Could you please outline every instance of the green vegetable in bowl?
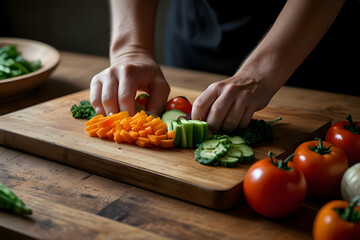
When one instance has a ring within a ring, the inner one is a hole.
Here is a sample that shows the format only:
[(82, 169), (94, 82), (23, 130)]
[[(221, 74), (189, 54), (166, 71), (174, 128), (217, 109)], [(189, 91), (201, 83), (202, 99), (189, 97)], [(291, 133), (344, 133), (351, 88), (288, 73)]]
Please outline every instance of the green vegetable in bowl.
[(41, 63), (40, 60), (30, 62), (24, 59), (17, 50), (16, 46), (11, 45), (7, 45), (0, 48), (0, 80), (15, 77), (29, 73), (37, 70), (41, 67)]
[(74, 104), (71, 108), (70, 111), (72, 112), (72, 116), (75, 118), (79, 118), (90, 119), (97, 115), (97, 114), (91, 104), (88, 100), (82, 100), (79, 105)]

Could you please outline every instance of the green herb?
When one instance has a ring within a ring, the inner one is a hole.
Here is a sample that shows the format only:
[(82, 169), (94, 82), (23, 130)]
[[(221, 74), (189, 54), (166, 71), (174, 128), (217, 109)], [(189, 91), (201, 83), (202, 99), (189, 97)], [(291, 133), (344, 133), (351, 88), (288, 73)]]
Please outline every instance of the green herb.
[(235, 131), (235, 135), (238, 135), (242, 137), (248, 145), (261, 144), (259, 143), (271, 141), (274, 139), (274, 132), (271, 126), (271, 124), (282, 119), (283, 118), (279, 117), (271, 121), (267, 121), (267, 122), (263, 120), (252, 119), (250, 123), (247, 127), (243, 129), (239, 129)]
[(72, 116), (75, 118), (79, 118), (90, 119), (97, 115), (95, 111), (90, 102), (86, 100), (82, 100), (79, 105), (73, 105), (70, 110), (72, 112)]
[(11, 45), (7, 45), (0, 48), (0, 80), (15, 77), (29, 73), (37, 70), (41, 67), (41, 63), (40, 60), (30, 62), (24, 59), (17, 50), (16, 46)]
[(6, 186), (2, 183), (0, 181), (0, 209), (3, 210), (19, 214), (27, 215), (31, 215), (32, 213), (32, 209), (26, 206), (22, 200), (17, 196)]

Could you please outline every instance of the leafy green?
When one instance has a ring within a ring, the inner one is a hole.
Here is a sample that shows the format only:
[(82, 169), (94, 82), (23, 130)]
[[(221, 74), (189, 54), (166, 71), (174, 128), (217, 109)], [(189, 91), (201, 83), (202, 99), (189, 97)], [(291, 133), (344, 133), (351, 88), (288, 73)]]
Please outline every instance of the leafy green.
[(90, 102), (86, 100), (82, 100), (79, 105), (74, 104), (71, 108), (70, 111), (72, 112), (72, 116), (75, 118), (79, 118), (90, 119), (97, 115), (95, 111)]
[(40, 60), (30, 62), (24, 59), (19, 52), (18, 52), (16, 47), (12, 45), (7, 45), (0, 48), (0, 80), (15, 77), (29, 73), (37, 70), (41, 67), (41, 63)]

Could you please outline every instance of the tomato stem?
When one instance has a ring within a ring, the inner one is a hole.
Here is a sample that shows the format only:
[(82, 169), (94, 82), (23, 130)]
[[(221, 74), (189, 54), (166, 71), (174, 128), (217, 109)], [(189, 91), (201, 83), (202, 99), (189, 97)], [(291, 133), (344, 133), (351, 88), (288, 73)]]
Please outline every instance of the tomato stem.
[(318, 141), (318, 146), (310, 147), (309, 147), (311, 151), (314, 151), (316, 153), (321, 154), (319, 155), (329, 154), (331, 153), (330, 149), (332, 146), (332, 145), (328, 147), (324, 147), (323, 144), (322, 139), (320, 138), (316, 138), (314, 139)]
[(346, 119), (349, 124), (350, 125), (344, 125), (344, 129), (345, 129), (357, 135), (360, 134), (360, 126), (357, 126), (357, 122), (354, 123), (352, 120), (352, 117), (349, 113), (346, 118)]
[(356, 195), (349, 204), (347, 208), (335, 208), (334, 210), (340, 217), (346, 221), (351, 222), (356, 222), (360, 221), (360, 211), (354, 209), (356, 205), (360, 202), (360, 195)]
[(288, 161), (292, 160), (291, 159), (294, 155), (294, 153), (293, 153), (287, 157), (284, 161), (280, 159), (276, 164), (274, 161), (273, 154), (270, 150), (268, 154), (268, 155), (272, 164), (277, 167), (284, 170), (291, 170), (291, 169), (288, 165)]

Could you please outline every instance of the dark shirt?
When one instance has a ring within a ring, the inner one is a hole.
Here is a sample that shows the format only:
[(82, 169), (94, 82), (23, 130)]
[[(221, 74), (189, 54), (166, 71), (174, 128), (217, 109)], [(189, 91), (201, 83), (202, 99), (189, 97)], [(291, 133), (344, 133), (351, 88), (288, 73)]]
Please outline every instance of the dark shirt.
[[(235, 73), (241, 64), (271, 27), (286, 2), (285, 0), (250, 0), (246, 1), (240, 0), (173, 0), (169, 8), (165, 37), (164, 61), (166, 65), (217, 73), (231, 76)], [(315, 49), (289, 79), (286, 84), (296, 86), (344, 93), (356, 95), (360, 95), (360, 87), (356, 87), (360, 81), (358, 71), (360, 67), (360, 39), (359, 35), (360, 25), (360, 0), (347, 0), (334, 23)]]

